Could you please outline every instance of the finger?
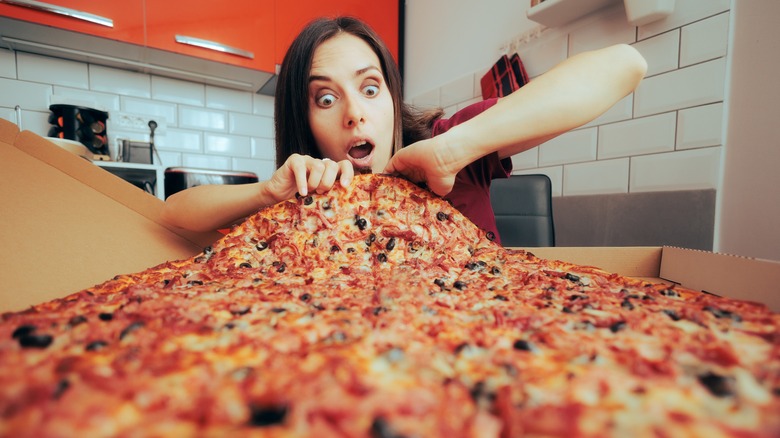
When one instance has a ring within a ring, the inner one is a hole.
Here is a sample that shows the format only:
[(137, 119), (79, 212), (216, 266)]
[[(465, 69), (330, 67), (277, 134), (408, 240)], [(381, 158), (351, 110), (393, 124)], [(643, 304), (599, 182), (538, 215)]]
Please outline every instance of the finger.
[(291, 170), (293, 174), (297, 191), (301, 196), (305, 196), (308, 194), (307, 175), (308, 172), (306, 162), (307, 161), (306, 157), (295, 155), (288, 160)]
[(416, 183), (424, 182), (426, 179), (426, 175), (419, 167), (407, 165), (401, 158), (400, 160), (397, 154), (391, 158), (383, 173), (394, 175), (400, 175)]
[(395, 169), (394, 158), (396, 157), (391, 157), (391, 158), (384, 169), (382, 173), (391, 174), (396, 171)]
[(404, 172), (405, 168), (402, 162), (395, 154), (390, 160), (383, 171), (383, 173), (390, 174), (399, 174)]
[(351, 183), (354, 177), (354, 168), (351, 163), (347, 160), (343, 160), (338, 163), (341, 175), (340, 179), (340, 183), (342, 187), (348, 187)]
[(307, 181), (309, 190), (310, 189), (313, 191), (317, 191), (321, 183), (325, 169), (325, 163), (321, 160), (311, 158), (307, 164), (308, 170), (308, 177)]
[(317, 193), (323, 193), (331, 189), (334, 185), (337, 177), (339, 173), (340, 169), (338, 164), (328, 159), (323, 159), (324, 168), (321, 179), (317, 188), (316, 189)]

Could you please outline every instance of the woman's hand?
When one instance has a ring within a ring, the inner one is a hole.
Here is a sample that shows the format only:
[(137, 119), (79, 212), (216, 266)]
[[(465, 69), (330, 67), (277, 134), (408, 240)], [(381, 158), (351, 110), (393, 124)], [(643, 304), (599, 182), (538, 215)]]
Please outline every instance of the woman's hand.
[(355, 173), (351, 164), (347, 159), (336, 163), (329, 159), (318, 159), (293, 153), (280, 168), (275, 171), (271, 178), (263, 187), (265, 193), (263, 195), (277, 202), (292, 198), (297, 193), (304, 197), (310, 192), (323, 193), (331, 189), (336, 183), (337, 179), (342, 186), (347, 187), (351, 182)]
[(326, 159), (320, 160), (308, 156), (292, 155), (272, 176), (270, 180), (251, 184), (226, 185), (210, 184), (194, 187), (175, 193), (166, 200), (161, 216), (163, 220), (174, 226), (196, 231), (207, 231), (227, 227), (263, 208), (294, 197), (296, 192), (306, 196), (310, 191), (322, 193), (333, 188), (338, 177), (341, 185), (345, 186), (350, 184), (354, 174), (351, 163), (346, 160), (338, 163)]
[(451, 191), (455, 181), (456, 174), (463, 166), (458, 167), (457, 161), (446, 144), (444, 136), (437, 136), (430, 139), (420, 141), (399, 150), (391, 159), (383, 172), (388, 173), (399, 173), (417, 183), (426, 183), (429, 189), (440, 196), (444, 196)]

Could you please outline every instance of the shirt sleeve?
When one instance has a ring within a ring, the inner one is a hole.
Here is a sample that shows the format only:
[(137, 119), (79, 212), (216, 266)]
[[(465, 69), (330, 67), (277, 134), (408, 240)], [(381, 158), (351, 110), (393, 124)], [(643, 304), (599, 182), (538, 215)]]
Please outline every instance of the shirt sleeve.
[[(500, 159), (497, 152), (493, 152), (473, 162), (461, 170), (456, 176), (452, 191), (444, 197), (476, 225), (488, 233), (493, 234), (496, 241), (500, 244), (500, 238), (497, 228), (490, 198), (490, 184), (493, 179), (509, 177), (512, 169), (512, 162), (510, 158)], [(472, 118), (494, 105), (498, 99), (490, 99), (470, 105), (459, 111), (448, 119), (441, 119), (434, 124), (433, 135), (440, 135), (451, 128)]]

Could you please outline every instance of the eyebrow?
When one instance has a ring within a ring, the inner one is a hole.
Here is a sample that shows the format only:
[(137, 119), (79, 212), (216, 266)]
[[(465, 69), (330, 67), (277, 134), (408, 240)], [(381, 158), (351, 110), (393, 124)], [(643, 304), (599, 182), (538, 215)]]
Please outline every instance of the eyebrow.
[[(381, 73), (381, 70), (377, 66), (372, 65), (356, 70), (353, 76), (358, 77), (364, 74), (369, 71), (374, 70)], [(322, 75), (309, 75), (309, 83), (316, 81), (330, 81), (331, 79), (330, 77)]]

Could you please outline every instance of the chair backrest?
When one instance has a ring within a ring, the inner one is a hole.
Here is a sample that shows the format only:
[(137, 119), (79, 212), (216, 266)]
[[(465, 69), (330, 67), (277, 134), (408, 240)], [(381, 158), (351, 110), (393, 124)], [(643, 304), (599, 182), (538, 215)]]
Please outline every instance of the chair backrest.
[(552, 206), (552, 196), (551, 181), (547, 175), (539, 174), (532, 175), (513, 175), (508, 178), (493, 180), (491, 186), (491, 203), (495, 214), (496, 222), (502, 243), (506, 247), (534, 247), (555, 246), (555, 237)]

